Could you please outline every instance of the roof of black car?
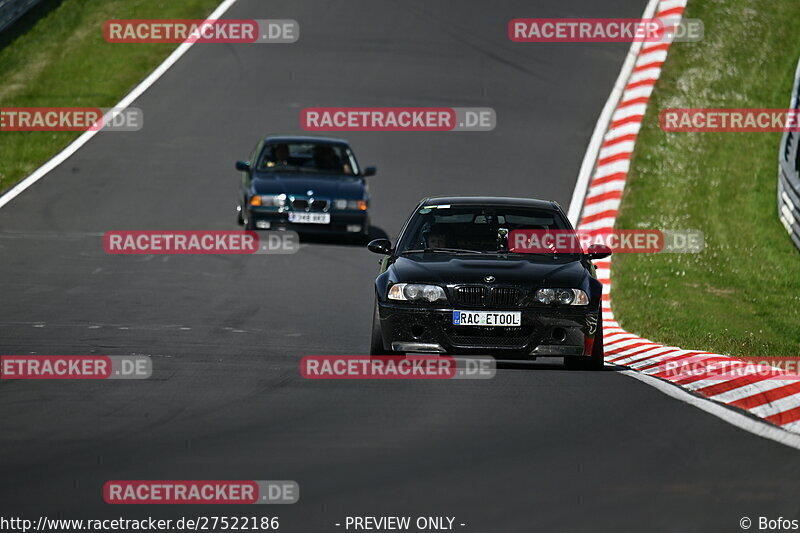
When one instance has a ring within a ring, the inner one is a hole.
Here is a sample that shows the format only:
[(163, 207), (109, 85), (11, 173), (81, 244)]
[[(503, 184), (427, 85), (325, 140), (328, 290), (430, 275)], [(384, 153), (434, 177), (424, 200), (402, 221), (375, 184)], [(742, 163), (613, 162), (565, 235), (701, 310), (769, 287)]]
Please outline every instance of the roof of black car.
[(278, 136), (270, 136), (266, 137), (265, 142), (270, 143), (292, 143), (303, 142), (318, 143), (341, 144), (349, 145), (348, 141), (342, 139), (326, 137), (307, 136), (297, 135), (280, 135)]
[(499, 197), (477, 196), (438, 196), (424, 199), (423, 204), (427, 206), (448, 204), (451, 205), (499, 205), (540, 208), (552, 210), (558, 208), (556, 202), (529, 198)]

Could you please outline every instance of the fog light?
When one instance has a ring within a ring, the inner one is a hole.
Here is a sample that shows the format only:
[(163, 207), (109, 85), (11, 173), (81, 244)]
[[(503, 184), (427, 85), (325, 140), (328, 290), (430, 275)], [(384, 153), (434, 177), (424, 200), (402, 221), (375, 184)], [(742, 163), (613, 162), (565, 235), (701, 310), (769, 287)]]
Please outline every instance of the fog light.
[(348, 232), (359, 232), (362, 230), (362, 226), (360, 225), (347, 225), (347, 228), (346, 228)]
[(257, 220), (255, 224), (257, 228), (262, 229), (268, 229), (271, 227), (271, 223), (269, 221), (261, 220)]

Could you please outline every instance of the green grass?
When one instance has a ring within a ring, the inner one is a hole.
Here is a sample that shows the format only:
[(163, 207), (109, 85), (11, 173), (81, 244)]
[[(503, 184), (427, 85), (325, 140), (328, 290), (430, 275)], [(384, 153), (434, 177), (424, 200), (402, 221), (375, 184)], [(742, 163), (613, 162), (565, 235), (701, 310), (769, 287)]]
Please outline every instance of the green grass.
[(699, 43), (678, 43), (673, 46), (649, 106), (638, 141), (617, 225), (621, 228), (697, 228), (704, 232), (706, 248), (701, 254), (621, 254), (615, 256), (612, 281), (614, 285), (613, 305), (616, 317), (626, 329), (661, 343), (742, 356), (800, 356), (800, 255), (778, 219), (776, 203), (777, 167), (780, 133), (666, 133), (660, 130), (657, 117), (663, 108), (788, 108), (800, 47), (796, 21), (800, 19), (800, 3), (795, 0), (690, 0), (685, 17), (703, 19), (706, 39)]
[[(0, 107), (111, 107), (161, 62), (178, 45), (172, 44), (109, 44), (102, 38), (103, 23), (109, 19), (171, 19), (203, 19), (219, 4), (219, 0), (65, 0), (52, 9), (39, 9), (16, 23), (26, 27), (23, 33), (13, 26), (9, 31), (16, 37), (0, 49)], [(5, 190), (30, 173), (76, 138), (80, 133), (58, 132), (0, 132), (0, 191)], [(44, 11), (44, 16), (30, 23)], [(45, 0), (51, 6), (57, 2)]]

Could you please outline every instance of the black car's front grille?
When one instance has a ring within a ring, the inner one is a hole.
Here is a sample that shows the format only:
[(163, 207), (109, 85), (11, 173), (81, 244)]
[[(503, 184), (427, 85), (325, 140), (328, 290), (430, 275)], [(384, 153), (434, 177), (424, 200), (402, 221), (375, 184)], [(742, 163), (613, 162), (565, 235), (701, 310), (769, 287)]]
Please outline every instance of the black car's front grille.
[(491, 304), (497, 306), (518, 306), (520, 295), (520, 290), (515, 288), (509, 288), (499, 287), (497, 288), (493, 288), (491, 292)]
[(462, 347), (490, 348), (495, 347), (515, 349), (522, 349), (527, 345), (533, 332), (533, 327), (527, 326), (514, 328), (510, 327), (482, 327), (460, 326), (446, 326), (445, 332), (451, 344)]
[(483, 286), (462, 286), (455, 289), (455, 299), (457, 304), (466, 306), (479, 307), (491, 306), (504, 307), (515, 307), (519, 305), (521, 293), (520, 289), (508, 287), (493, 287), (491, 288)]
[(469, 306), (484, 306), (486, 302), (486, 291), (485, 287), (479, 286), (462, 286), (455, 289), (456, 300), (458, 304)]

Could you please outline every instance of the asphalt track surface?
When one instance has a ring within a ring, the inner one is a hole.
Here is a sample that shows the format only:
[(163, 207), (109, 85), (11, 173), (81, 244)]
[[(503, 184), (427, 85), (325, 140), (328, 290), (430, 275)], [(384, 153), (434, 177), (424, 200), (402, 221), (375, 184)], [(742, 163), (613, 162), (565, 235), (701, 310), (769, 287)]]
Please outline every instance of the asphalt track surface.
[[(378, 258), (361, 247), (310, 241), (294, 256), (108, 256), (100, 239), (107, 230), (233, 229), (238, 175), (232, 168), (264, 133), (299, 131), (299, 110), (312, 106), (489, 106), (497, 110), (498, 126), (492, 133), (348, 133), (362, 164), (380, 167), (371, 182), (373, 223), (392, 237), (420, 197), (430, 194), (482, 194), (552, 198), (567, 206), (589, 136), (628, 49), (626, 44), (514, 45), (505, 36), (506, 21), (516, 17), (639, 17), (644, 1), (322, 2), (239, 0), (225, 18), (293, 18), (301, 23), (301, 41), (291, 45), (196, 45), (133, 105), (144, 109), (146, 128), (136, 133), (103, 133), (0, 211), (0, 354), (150, 354), (156, 374), (148, 381), (58, 382), (0, 382), (0, 516), (84, 518), (219, 515), (278, 515), (285, 532), (342, 531), (334, 525), (348, 515), (454, 515), (464, 532), (597, 531), (738, 531), (741, 516), (799, 516), (800, 462), (796, 451), (745, 432), (614, 371), (569, 372), (556, 362), (503, 368), (493, 381), (321, 382), (301, 379), (298, 360), (306, 354), (366, 354)], [(294, 506), (109, 506), (102, 502), (101, 487), (108, 479), (293, 479), (301, 483), (301, 501)]]

